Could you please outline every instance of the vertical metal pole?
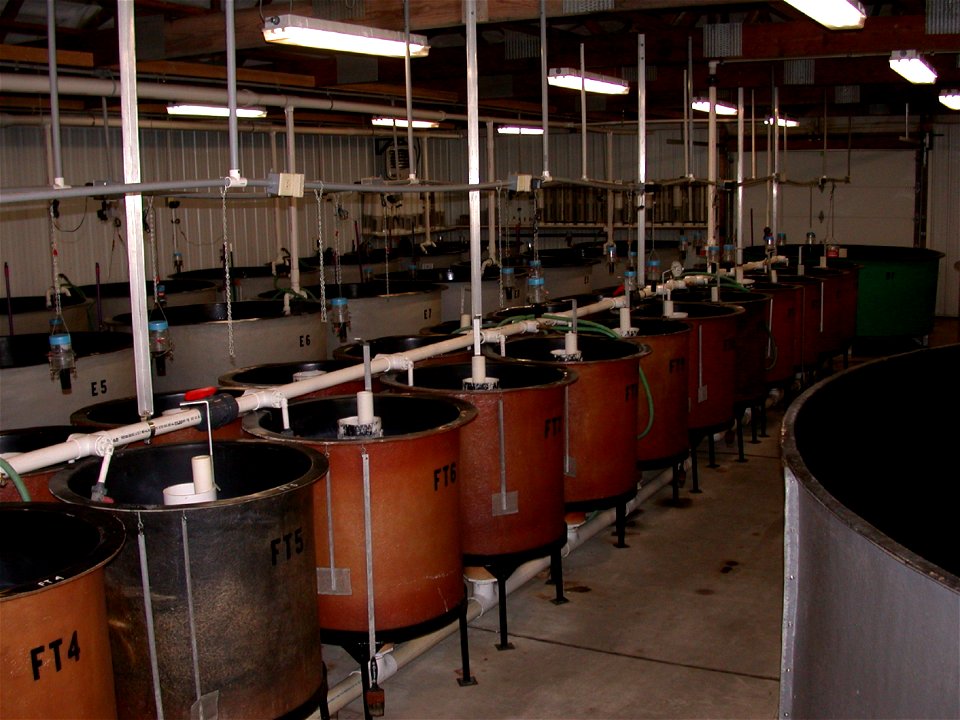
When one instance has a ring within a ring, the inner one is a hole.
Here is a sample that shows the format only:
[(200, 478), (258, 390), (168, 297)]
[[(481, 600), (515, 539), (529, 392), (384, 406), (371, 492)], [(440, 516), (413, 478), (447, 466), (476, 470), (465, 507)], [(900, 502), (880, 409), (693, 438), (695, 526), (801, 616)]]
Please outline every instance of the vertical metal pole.
[[(498, 263), (501, 259), (497, 257), (496, 246), (496, 191), (492, 190), (487, 192), (488, 257)], [(496, 176), (495, 153), (495, 133), (493, 121), (487, 121), (486, 126), (487, 181), (493, 181)]]
[(585, 82), (585, 57), (584, 44), (580, 43), (580, 72), (581, 76), (580, 89), (581, 123), (581, 179), (588, 180), (587, 159), (587, 124), (586, 120), (587, 116)]
[[(611, 189), (606, 192), (607, 205), (606, 220), (607, 242), (614, 243), (614, 191)], [(614, 160), (613, 137), (613, 133), (608, 131), (605, 138), (606, 142), (606, 166), (607, 164), (606, 179), (611, 182), (615, 180), (613, 166)]]
[[(693, 100), (693, 39), (691, 35), (688, 39), (687, 58), (687, 72), (686, 76), (687, 98), (685, 105), (687, 131), (685, 149), (685, 156), (687, 164), (685, 169), (687, 178), (691, 180), (693, 176), (691, 166), (693, 151), (693, 112), (691, 104)], [(693, 187), (688, 183), (687, 188), (687, 197), (688, 219), (691, 223), (694, 219), (693, 210)]]
[(779, 224), (779, 175), (780, 169), (779, 146), (779, 112), (778, 89), (773, 87), (773, 118), (771, 123), (773, 142), (773, 167), (771, 187), (771, 227), (775, 243), (778, 236)]
[[(547, 51), (546, 14), (546, 0), (540, 0), (540, 48), (541, 70), (541, 107), (543, 132), (542, 139), (542, 151), (543, 163), (542, 178), (545, 182), (550, 180), (549, 159), (549, 135), (548, 112), (548, 84), (547, 80), (548, 74)], [(467, 4), (473, 4), (470, 0), (466, 0)]]
[[(288, 201), (289, 233), (290, 234), (289, 247), (291, 257), (290, 262), (290, 272), (291, 290), (295, 293), (300, 292), (298, 209), (296, 197), (291, 197)], [(296, 143), (294, 117), (294, 108), (288, 105), (284, 109), (286, 128), (286, 158), (287, 172), (296, 173), (296, 164), (295, 147)]]
[(646, 194), (645, 187), (647, 174), (646, 167), (647, 148), (646, 143), (646, 81), (645, 58), (645, 34), (639, 34), (638, 39), (638, 137), (638, 166), (637, 170), (638, 190), (636, 199), (637, 209), (638, 254), (637, 259), (638, 286), (642, 288), (646, 286), (645, 269), (645, 234), (646, 226), (645, 203)]
[(405, 48), (404, 58), (406, 106), (407, 128), (407, 143), (409, 156), (411, 160), (408, 178), (412, 183), (417, 181), (415, 164), (412, 160), (414, 148), (413, 135), (412, 100), (412, 88), (410, 48), (410, 0), (404, 0), (403, 6), (404, 10)]
[(740, 266), (743, 262), (743, 203), (744, 189), (743, 185), (744, 179), (744, 117), (745, 113), (744, 96), (744, 91), (741, 86), (738, 90), (737, 139), (737, 183), (736, 206), (736, 265)]
[[(59, 188), (64, 187), (61, 147), (60, 128), (59, 95), (57, 65), (56, 27), (55, 0), (47, 0), (48, 59), (48, 70), (50, 89), (50, 101), (52, 136), (52, 154), (54, 173), (53, 186)], [(54, 286), (57, 287), (57, 278), (54, 278)]]
[[(148, 347), (146, 289), (144, 260), (143, 207), (142, 194), (132, 192), (124, 199), (127, 233), (127, 250), (135, 372), (138, 398), (138, 410), (141, 418), (152, 417), (154, 410), (150, 358)], [(117, 7), (117, 20), (120, 74), (121, 118), (123, 149), (124, 183), (141, 183), (140, 153), (138, 123), (134, 2), (118, 2)]]
[(710, 67), (711, 80), (709, 84), (708, 153), (707, 216), (707, 246), (713, 246), (717, 244), (715, 207), (716, 197), (717, 166), (717, 117), (716, 113), (717, 91), (715, 83), (715, 76), (716, 62), (711, 60)]
[(236, 113), (237, 103), (236, 74), (236, 50), (234, 0), (225, 0), (224, 4), (226, 39), (227, 79), (227, 87), (229, 114), (228, 122), (230, 154), (230, 177), (239, 178), (238, 122)]
[[(476, 2), (464, 2), (466, 14), (467, 41), (466, 45), (467, 61), (468, 167), (468, 181), (471, 185), (479, 183), (479, 128), (478, 95), (477, 34), (477, 11)], [(471, 275), (471, 317), (482, 317), (480, 219), (480, 190), (469, 190), (469, 215)]]

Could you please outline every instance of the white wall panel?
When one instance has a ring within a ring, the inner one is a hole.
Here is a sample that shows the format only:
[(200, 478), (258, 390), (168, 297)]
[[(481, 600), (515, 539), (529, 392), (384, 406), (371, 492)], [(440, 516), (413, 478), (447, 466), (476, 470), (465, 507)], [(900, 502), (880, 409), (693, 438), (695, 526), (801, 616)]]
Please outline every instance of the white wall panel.
[(928, 246), (932, 249), (944, 252), (945, 256), (940, 263), (936, 315), (956, 317), (960, 314), (960, 273), (957, 264), (960, 260), (960, 123), (939, 123), (934, 126), (933, 148), (930, 155), (930, 189), (928, 201)]

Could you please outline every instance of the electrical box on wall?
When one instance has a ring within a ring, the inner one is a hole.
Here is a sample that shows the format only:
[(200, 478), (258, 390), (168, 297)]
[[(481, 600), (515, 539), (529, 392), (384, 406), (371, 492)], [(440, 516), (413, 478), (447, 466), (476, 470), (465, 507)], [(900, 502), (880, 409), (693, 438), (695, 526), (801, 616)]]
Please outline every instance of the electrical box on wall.
[(382, 155), (384, 167), (384, 177), (389, 180), (407, 179), (417, 162), (417, 156), (416, 145), (412, 151), (405, 139), (399, 139), (393, 140), (386, 140), (378, 142), (378, 153)]

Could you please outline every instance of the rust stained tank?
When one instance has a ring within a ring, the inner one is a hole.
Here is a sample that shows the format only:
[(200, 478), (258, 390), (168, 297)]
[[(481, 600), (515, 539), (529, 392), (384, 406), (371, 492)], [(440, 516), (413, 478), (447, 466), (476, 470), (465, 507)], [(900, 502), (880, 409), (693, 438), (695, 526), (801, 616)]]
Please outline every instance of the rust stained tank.
[(0, 557), (0, 648), (0, 717), (19, 720), (60, 718), (101, 720), (117, 716), (105, 600), (104, 567), (119, 553), (124, 544), (124, 527), (116, 518), (60, 503), (12, 503), (0, 505), (0, 541), (4, 549)]
[[(728, 429), (734, 422), (736, 348), (738, 317), (745, 312), (741, 306), (704, 302), (700, 303), (674, 303), (674, 313), (686, 314), (681, 320), (691, 326), (688, 371), (688, 394), (690, 411), (688, 417), (688, 433), (698, 435)], [(663, 317), (663, 304), (658, 300), (641, 304), (633, 312), (640, 317)]]
[[(384, 641), (417, 636), (453, 620), (465, 601), (460, 540), (459, 492), (461, 467), (461, 428), (476, 417), (476, 409), (460, 401), (419, 394), (375, 394), (373, 414), (381, 419), (383, 437), (338, 438), (338, 420), (357, 416), (357, 396), (340, 396), (300, 400), (289, 404), (290, 432), (284, 432), (282, 414), (277, 410), (260, 410), (247, 414), (242, 425), (251, 434), (284, 444), (306, 445), (325, 453), (331, 469), (326, 482), (315, 487), (313, 504), (315, 519), (319, 590), (316, 599), (324, 641), (345, 645), (358, 638), (366, 639), (368, 630), (368, 589), (374, 600), (376, 632)], [(365, 535), (367, 510), (370, 518), (371, 544), (368, 556)], [(372, 564), (373, 584), (367, 585), (367, 558)], [(365, 502), (365, 466), (370, 496)]]
[[(90, 431), (69, 425), (56, 425), (5, 429), (0, 431), (0, 453), (5, 458), (11, 458), (16, 454), (34, 451), (64, 442), (73, 434), (82, 434)], [(29, 494), (32, 502), (51, 502), (56, 501), (49, 489), (49, 479), (66, 466), (61, 464), (19, 474)], [(21, 502), (21, 497), (13, 482), (5, 478), (0, 481), (0, 503)]]
[(799, 284), (780, 282), (757, 281), (750, 285), (751, 289), (770, 295), (771, 299), (769, 320), (770, 336), (766, 351), (765, 380), (768, 386), (782, 386), (790, 383), (801, 368), (801, 341), (803, 329), (803, 287)]
[(576, 379), (576, 374), (563, 368), (524, 366), (520, 364), (489, 361), (487, 365), (487, 376), (498, 380), (498, 388), (487, 390), (464, 390), (463, 380), (472, 376), (472, 363), (458, 363), (430, 366), (414, 371), (414, 389), (408, 385), (405, 373), (383, 377), (387, 388), (412, 389), (467, 401), (477, 409), (478, 418), (463, 429), (462, 465), (459, 473), (462, 547), (467, 565), (478, 565), (495, 558), (527, 559), (544, 556), (565, 542), (562, 421), (565, 388)]
[[(573, 510), (603, 509), (619, 505), (633, 497), (637, 489), (636, 463), (637, 403), (639, 388), (639, 360), (650, 348), (621, 340), (578, 333), (577, 344), (582, 356), (578, 359), (563, 360), (567, 336), (558, 334), (532, 337), (515, 337), (508, 340), (503, 358), (511, 361), (567, 368), (576, 372), (579, 381), (569, 387), (565, 423), (567, 449), (564, 464), (564, 497), (567, 508)], [(500, 357), (499, 350), (488, 347), (486, 351), (490, 357)]]
[(71, 506), (83, 506), (121, 520), (131, 540), (106, 570), (107, 605), (118, 715), (131, 718), (187, 717), (277, 717), (296, 712), (305, 715), (317, 709), (324, 699), (322, 650), (314, 600), (316, 581), (312, 504), (313, 484), (327, 473), (327, 461), (312, 449), (251, 440), (215, 441), (212, 457), (219, 499), (191, 504), (163, 505), (165, 487), (191, 481), (192, 457), (209, 454), (207, 443), (177, 443), (126, 449), (113, 455), (105, 483), (112, 503), (91, 501), (91, 490), (98, 481), (102, 459), (89, 457), (55, 476), (50, 482), (53, 495)]

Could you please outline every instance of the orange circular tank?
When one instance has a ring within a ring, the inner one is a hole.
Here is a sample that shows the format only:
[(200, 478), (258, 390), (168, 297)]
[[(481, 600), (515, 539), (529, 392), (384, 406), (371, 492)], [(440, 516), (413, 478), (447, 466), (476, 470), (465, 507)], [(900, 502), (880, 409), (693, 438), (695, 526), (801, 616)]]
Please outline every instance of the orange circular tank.
[[(138, 410), (138, 401), (135, 396), (91, 405), (80, 409), (71, 414), (71, 423), (77, 427), (79, 432), (93, 432), (113, 429), (140, 422)], [(149, 444), (164, 444), (178, 442), (199, 442), (206, 441), (208, 436), (206, 424), (201, 424), (154, 436)], [(166, 412), (181, 409), (181, 403), (192, 402), (190, 393), (195, 391), (160, 393), (154, 395), (154, 415), (158, 416)], [(231, 440), (243, 437), (241, 422), (239, 418), (213, 431), (213, 440)], [(243, 394), (243, 390), (218, 388), (217, 392), (236, 397)]]
[(385, 387), (422, 391), (456, 398), (468, 402), (477, 409), (478, 418), (463, 429), (460, 480), (461, 538), (466, 565), (481, 564), (487, 559), (513, 556), (517, 559), (541, 557), (563, 544), (566, 538), (564, 499), (562, 421), (565, 389), (577, 376), (561, 368), (535, 367), (489, 360), (487, 364), (488, 377), (498, 379), (498, 388), (490, 390), (464, 390), (463, 380), (472, 376), (471, 363), (456, 363), (430, 366), (414, 371), (415, 389), (407, 385), (406, 373), (384, 376)]
[[(674, 303), (674, 312), (687, 314), (681, 319), (691, 326), (688, 369), (688, 397), (689, 401), (688, 430), (690, 434), (709, 433), (729, 428), (734, 422), (736, 348), (739, 317), (746, 311), (740, 306), (706, 302), (698, 303)], [(657, 300), (641, 304), (633, 313), (643, 317), (661, 317), (664, 304)]]
[[(600, 509), (612, 507), (634, 496), (637, 490), (636, 453), (640, 357), (650, 349), (622, 340), (579, 333), (577, 339), (581, 360), (557, 361), (555, 353), (565, 351), (565, 335), (514, 337), (507, 341), (505, 359), (516, 362), (541, 364), (570, 369), (576, 372), (579, 380), (567, 389), (568, 399), (565, 413), (566, 455), (564, 466), (564, 497), (567, 508), (574, 510)], [(488, 347), (487, 352), (493, 357), (499, 357), (499, 348)]]
[(65, 718), (98, 720), (117, 717), (105, 598), (104, 567), (117, 555), (124, 543), (124, 525), (110, 516), (58, 503), (13, 503), (0, 505), (0, 617), (0, 719), (13, 720)]
[(858, 282), (859, 266), (852, 266), (844, 269), (815, 267), (806, 269), (808, 276), (823, 280), (823, 332), (824, 340), (823, 353), (829, 357), (846, 353), (856, 334)]
[[(259, 410), (245, 415), (242, 426), (248, 433), (277, 442), (305, 444), (326, 454), (330, 473), (314, 490), (315, 541), (317, 549), (318, 609), (324, 640), (338, 644), (368, 633), (368, 587), (373, 600), (375, 629), (383, 641), (419, 635), (423, 629), (452, 621), (465, 599), (460, 538), (459, 500), (462, 426), (476, 417), (476, 410), (463, 402), (424, 395), (376, 394), (373, 412), (382, 421), (383, 437), (338, 438), (338, 420), (357, 416), (357, 396), (337, 396), (296, 401), (289, 404), (290, 434), (284, 434), (279, 410)], [(367, 584), (368, 559), (372, 568), (372, 585)], [(366, 541), (366, 529), (370, 530), (370, 553)], [(365, 478), (370, 491), (365, 502)]]
[[(633, 314), (630, 322), (638, 334), (623, 339), (649, 347), (650, 352), (640, 358), (641, 378), (638, 401), (637, 466), (641, 469), (655, 469), (669, 467), (684, 460), (690, 452), (687, 432), (688, 420), (688, 369), (691, 326), (683, 321), (644, 317)], [(619, 328), (620, 322), (617, 314), (589, 315), (588, 320), (601, 323), (610, 328)]]
[[(59, 426), (42, 426), (4, 430), (0, 431), (0, 454), (9, 459), (18, 454), (41, 449), (64, 442), (71, 434), (82, 434), (91, 431), (69, 425)], [(49, 480), (57, 472), (65, 467), (63, 464), (19, 474), (33, 502), (51, 502), (56, 501), (49, 488)], [(20, 502), (22, 499), (14, 483), (8, 479), (4, 479), (0, 489), (0, 502)]]
[(750, 288), (769, 295), (771, 299), (769, 320), (770, 334), (766, 350), (765, 381), (768, 386), (782, 386), (790, 383), (801, 366), (801, 357), (800, 344), (802, 335), (803, 289), (799, 284), (759, 281), (752, 284)]

